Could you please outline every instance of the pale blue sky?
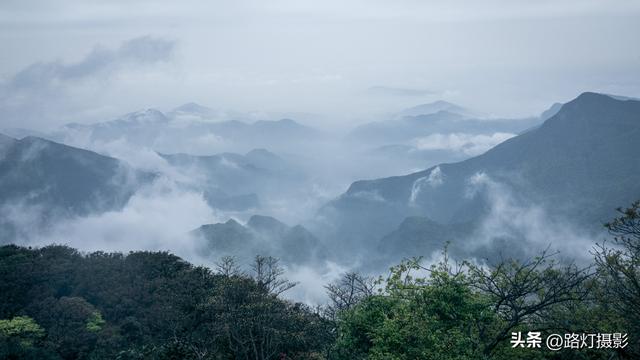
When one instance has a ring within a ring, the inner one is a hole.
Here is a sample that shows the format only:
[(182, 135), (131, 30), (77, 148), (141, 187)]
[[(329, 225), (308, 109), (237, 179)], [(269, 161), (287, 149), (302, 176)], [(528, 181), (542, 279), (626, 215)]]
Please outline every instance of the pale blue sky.
[[(553, 0), (533, 1), (504, 0), (476, 1), (381, 0), (325, 1), (291, 0), (259, 1), (121, 1), (3, 1), (0, 8), (0, 113), (4, 126), (48, 127), (69, 121), (91, 121), (146, 107), (168, 108), (193, 100), (209, 106), (247, 111), (294, 111), (327, 114), (326, 125), (351, 125), (370, 116), (429, 101), (445, 99), (497, 116), (524, 116), (540, 112), (553, 102), (567, 100), (586, 90), (640, 96), (640, 47), (637, 38), (640, 33), (640, 1)], [(38, 72), (29, 75), (43, 77), (17, 93), (14, 88), (17, 73), (40, 61)], [(140, 53), (152, 52), (146, 59), (116, 55), (129, 40), (147, 36), (150, 42), (138, 44)], [(54, 71), (78, 70), (87, 65), (80, 79), (50, 74)], [(166, 53), (153, 54), (153, 44), (169, 45)], [(381, 92), (379, 87), (409, 90)]]

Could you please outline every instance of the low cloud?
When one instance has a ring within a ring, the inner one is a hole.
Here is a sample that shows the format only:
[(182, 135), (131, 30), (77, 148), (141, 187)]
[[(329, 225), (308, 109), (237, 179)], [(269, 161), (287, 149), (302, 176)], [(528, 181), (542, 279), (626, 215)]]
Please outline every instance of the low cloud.
[(554, 215), (542, 204), (537, 204), (519, 198), (510, 187), (493, 179), (485, 173), (481, 172), (474, 175), (468, 180), (467, 196), (472, 197), (482, 194), (488, 202), (488, 212), (476, 229), (465, 243), (473, 246), (472, 252), (494, 256), (517, 257), (529, 257), (537, 255), (542, 250), (550, 246), (552, 251), (558, 251), (562, 257), (573, 260), (587, 262), (592, 259), (589, 251), (596, 243), (594, 235), (580, 229), (568, 220)]
[(319, 305), (324, 304), (328, 301), (325, 285), (332, 283), (340, 279), (343, 275), (352, 270), (348, 268), (330, 261), (326, 261), (323, 266), (312, 266), (306, 265), (287, 267), (285, 269), (285, 276), (291, 281), (298, 283), (295, 287), (283, 294), (284, 297), (309, 304), (314, 305)]
[(428, 175), (417, 179), (413, 184), (409, 200), (409, 205), (411, 206), (415, 205), (417, 199), (424, 185), (425, 186), (429, 186), (433, 188), (437, 187), (443, 184), (444, 180), (444, 176), (441, 171), (440, 166), (436, 166)]
[(149, 187), (140, 191), (133, 196), (122, 210), (108, 212), (60, 221), (46, 233), (31, 237), (27, 244), (44, 246), (52, 243), (63, 244), (85, 251), (102, 250), (106, 251), (167, 250), (197, 263), (202, 261), (197, 250), (198, 245), (188, 233), (203, 224), (221, 221), (221, 217), (208, 206), (201, 193), (181, 189), (168, 179), (162, 178)]
[(443, 134), (437, 133), (421, 138), (414, 139), (415, 147), (420, 150), (445, 150), (462, 153), (469, 156), (473, 156), (481, 154), (500, 143), (515, 136), (515, 134), (498, 132), (490, 135), (483, 134), (479, 135), (462, 133)]
[(384, 202), (386, 201), (383, 196), (380, 195), (378, 191), (359, 191), (352, 194), (350, 194), (350, 196), (370, 201), (379, 202)]

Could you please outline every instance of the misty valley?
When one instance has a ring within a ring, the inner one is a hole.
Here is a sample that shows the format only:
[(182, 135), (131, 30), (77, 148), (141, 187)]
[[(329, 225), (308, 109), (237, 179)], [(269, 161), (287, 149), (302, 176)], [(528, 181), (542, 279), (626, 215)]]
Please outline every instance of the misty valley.
[[(345, 134), (327, 133), (290, 120), (248, 120), (237, 114), (230, 120), (203, 106), (189, 103), (165, 114), (153, 109), (128, 114), (118, 119), (86, 125), (68, 124), (45, 134), (12, 127), (0, 139), (0, 208), (2, 295), (0, 328), (4, 353), (43, 358), (362, 358), (404, 353), (401, 358), (430, 358), (452, 346), (461, 351), (459, 358), (510, 358), (514, 354), (508, 342), (512, 330), (544, 329), (599, 330), (599, 315), (611, 316), (613, 329), (631, 332), (639, 323), (626, 307), (638, 305), (637, 271), (638, 203), (640, 196), (640, 158), (635, 150), (640, 140), (640, 100), (596, 93), (584, 93), (569, 102), (553, 106), (537, 118), (486, 120), (460, 106), (440, 101), (405, 110), (387, 120), (364, 124)], [(624, 349), (593, 349), (593, 359), (636, 350), (637, 342)], [(385, 331), (421, 338), (414, 346), (389, 343), (393, 336)], [(625, 295), (616, 306), (604, 306), (616, 293), (607, 282), (618, 282)], [(454, 315), (439, 307), (455, 302)], [(571, 319), (573, 311), (585, 312), (585, 317)], [(439, 336), (452, 336), (451, 343), (440, 343)], [(605, 243), (615, 235), (612, 248)], [(415, 310), (427, 317), (412, 317)], [(477, 330), (463, 330), (472, 323)]]
[(333, 0), (135, 1), (113, 0), (0, 0), (0, 360), (640, 360), (640, 45), (640, 1), (618, 0)]

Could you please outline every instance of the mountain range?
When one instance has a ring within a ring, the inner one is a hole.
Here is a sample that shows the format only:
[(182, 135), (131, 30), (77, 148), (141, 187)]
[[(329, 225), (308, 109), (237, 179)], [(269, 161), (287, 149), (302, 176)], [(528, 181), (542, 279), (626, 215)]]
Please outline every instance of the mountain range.
[[(515, 127), (525, 128), (524, 123), (514, 124), (504, 120), (504, 126), (511, 126), (512, 136), (484, 153), (463, 160), (458, 158), (406, 175), (353, 182), (344, 194), (325, 204), (304, 226), (288, 226), (273, 218), (254, 216), (244, 226), (233, 219), (225, 223), (204, 225), (193, 233), (203, 239), (203, 252), (243, 252), (248, 249), (264, 254), (276, 249), (291, 262), (324, 258), (352, 262), (356, 254), (367, 260), (429, 254), (451, 239), (454, 250), (489, 254), (499, 247), (510, 250), (512, 242), (528, 241), (527, 224), (544, 219), (592, 234), (602, 230), (601, 224), (614, 216), (616, 208), (640, 197), (640, 159), (637, 155), (637, 145), (640, 141), (640, 100), (585, 92), (572, 101), (552, 107), (517, 135)], [(157, 178), (160, 174), (134, 169), (122, 160), (32, 136), (17, 139), (2, 135), (0, 139), (0, 230), (4, 239), (14, 239), (63, 217), (83, 216), (122, 208), (137, 190)], [(278, 155), (263, 149), (255, 149), (243, 154), (230, 152), (207, 155), (159, 152), (159, 156), (185, 180), (180, 185), (203, 194), (210, 206), (223, 211), (252, 212), (270, 210), (261, 208), (263, 198), (267, 197), (279, 204), (288, 191), (304, 191), (308, 173)], [(114, 121), (90, 125), (69, 124), (66, 131), (90, 134), (104, 140), (130, 136), (132, 141), (144, 139), (152, 142), (172, 132), (173, 118), (153, 110), (130, 114)], [(217, 133), (249, 139), (276, 133), (281, 143), (294, 136), (300, 140), (315, 131), (289, 120), (246, 123), (237, 121), (203, 122), (204, 129), (217, 129)], [(397, 124), (424, 126), (425, 131), (453, 131), (455, 126), (464, 126), (467, 132), (481, 131), (480, 122), (451, 112), (441, 111), (393, 121)], [(486, 226), (492, 226), (493, 242), (472, 245)], [(402, 137), (406, 129), (387, 131), (388, 138)], [(179, 111), (208, 111), (192, 106)], [(407, 150), (401, 145), (387, 145), (400, 152)], [(506, 220), (494, 221), (501, 214)]]
[(17, 137), (36, 136), (78, 147), (90, 147), (94, 145), (120, 141), (162, 152), (182, 152), (194, 150), (202, 150), (211, 151), (211, 149), (231, 148), (239, 150), (264, 147), (272, 149), (285, 144), (305, 142), (322, 139), (323, 135), (320, 131), (301, 124), (292, 119), (266, 120), (253, 120), (241, 118), (242, 114), (230, 113), (221, 113), (209, 108), (193, 103), (189, 103), (170, 111), (166, 114), (156, 109), (148, 109), (130, 113), (112, 120), (88, 124), (70, 123), (50, 132), (46, 133), (22, 129), (6, 129), (6, 133)]
[[(528, 204), (545, 210), (553, 219), (567, 219), (570, 223), (596, 231), (601, 230), (601, 224), (613, 216), (616, 208), (640, 197), (640, 158), (637, 154), (637, 145), (640, 141), (640, 100), (619, 100), (611, 96), (594, 93), (584, 93), (564, 105), (540, 126), (499, 144), (484, 154), (457, 163), (441, 164), (412, 174), (353, 183), (343, 195), (328, 204), (319, 212), (316, 224), (312, 229), (322, 234), (322, 238), (342, 246), (347, 243), (351, 249), (373, 249), (398, 252), (404, 255), (428, 253), (445, 241), (471, 233), (488, 215), (506, 204)], [(406, 243), (413, 243), (410, 251), (403, 251)]]
[(553, 107), (544, 112), (540, 117), (534, 117), (517, 119), (479, 118), (474, 112), (458, 105), (442, 101), (419, 105), (399, 112), (392, 120), (372, 122), (361, 125), (350, 132), (347, 138), (358, 141), (378, 146), (396, 144), (406, 144), (412, 140), (435, 134), (451, 134), (455, 133), (472, 134), (483, 134), (506, 133), (516, 134), (538, 125), (558, 108)]
[(456, 104), (441, 100), (433, 102), (414, 106), (403, 110), (398, 113), (394, 116), (398, 119), (409, 116), (417, 116), (433, 114), (443, 111), (460, 115), (467, 118), (477, 117), (480, 114)]
[[(117, 159), (35, 137), (26, 137), (19, 140), (0, 134), (0, 211), (3, 212), (0, 222), (0, 231), (3, 239), (15, 238), (21, 231), (34, 231), (60, 218), (98, 213), (121, 208), (138, 188), (152, 181), (156, 175), (134, 169)], [(15, 224), (26, 222), (30, 225), (20, 230)], [(31, 212), (37, 212), (37, 217)]]
[(201, 156), (186, 154), (158, 154), (169, 164), (191, 180), (196, 189), (203, 192), (206, 200), (212, 208), (234, 211), (243, 211), (260, 207), (260, 197), (273, 196), (283, 188), (290, 187), (305, 180), (305, 175), (296, 165), (265, 149), (253, 149), (245, 154), (229, 153)]
[(301, 225), (291, 227), (272, 217), (259, 215), (253, 215), (245, 226), (232, 219), (224, 223), (210, 224), (203, 225), (190, 233), (202, 242), (201, 251), (203, 255), (213, 254), (217, 256), (225, 255), (234, 256), (246, 263), (250, 263), (253, 256), (258, 255), (279, 257), (287, 264), (306, 264), (326, 258), (327, 252), (323, 245), (317, 238)]

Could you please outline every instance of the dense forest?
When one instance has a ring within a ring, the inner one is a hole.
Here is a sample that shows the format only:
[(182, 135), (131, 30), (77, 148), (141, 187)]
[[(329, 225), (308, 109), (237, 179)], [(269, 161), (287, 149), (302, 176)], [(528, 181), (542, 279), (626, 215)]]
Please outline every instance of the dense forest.
[[(377, 279), (350, 272), (338, 282), (326, 285), (329, 303), (315, 308), (283, 299), (282, 293), (296, 285), (283, 278), (283, 269), (275, 258), (257, 256), (250, 271), (242, 271), (232, 258), (224, 258), (215, 269), (194, 266), (171, 254), (163, 252), (132, 252), (128, 254), (99, 252), (84, 254), (65, 246), (53, 245), (41, 248), (28, 248), (12, 245), (0, 247), (0, 359), (11, 359), (515, 359), (633, 359), (640, 355), (640, 203), (636, 202), (606, 225), (611, 235), (609, 239), (593, 249), (594, 261), (589, 267), (568, 263), (549, 250), (534, 258), (480, 264), (476, 261), (455, 261), (444, 254), (439, 264), (425, 266), (420, 258), (408, 259)], [(514, 344), (514, 333), (541, 332), (543, 340), (549, 334), (629, 334), (627, 339), (604, 343), (579, 349), (563, 348), (558, 351)]]

